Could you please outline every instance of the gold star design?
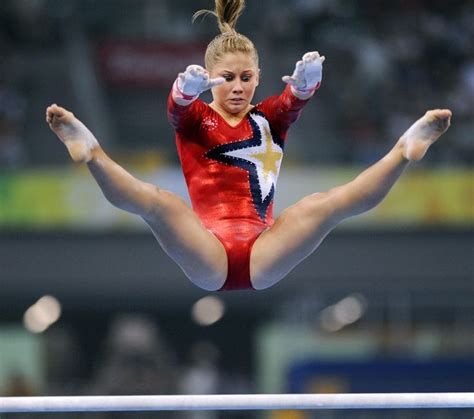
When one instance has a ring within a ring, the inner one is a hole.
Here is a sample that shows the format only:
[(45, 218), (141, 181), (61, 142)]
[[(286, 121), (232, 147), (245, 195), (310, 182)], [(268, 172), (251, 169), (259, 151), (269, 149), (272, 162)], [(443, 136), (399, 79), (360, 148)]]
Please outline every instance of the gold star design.
[(266, 127), (264, 129), (264, 134), (266, 145), (266, 151), (263, 153), (256, 153), (249, 155), (262, 162), (263, 166), (263, 173), (266, 181), (270, 172), (277, 174), (278, 170), (277, 164), (282, 158), (283, 153), (278, 151), (274, 151), (272, 148), (273, 141), (270, 133)]

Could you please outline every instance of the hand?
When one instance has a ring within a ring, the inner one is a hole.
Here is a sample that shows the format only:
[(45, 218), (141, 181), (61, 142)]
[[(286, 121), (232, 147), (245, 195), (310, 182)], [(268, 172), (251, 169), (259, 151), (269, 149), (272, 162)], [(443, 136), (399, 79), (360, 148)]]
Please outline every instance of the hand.
[(198, 65), (191, 65), (187, 67), (185, 72), (179, 74), (176, 82), (176, 86), (181, 97), (186, 100), (192, 100), (198, 97), (203, 92), (226, 81), (223, 77), (214, 78), (214, 79), (209, 78), (209, 73), (202, 67)]
[(322, 77), (322, 64), (325, 60), (325, 56), (320, 56), (318, 52), (309, 52), (304, 54), (303, 59), (297, 62), (294, 72), (292, 76), (285, 76), (281, 79), (286, 83), (292, 86), (292, 91), (298, 96), (302, 95), (309, 97), (320, 86)]

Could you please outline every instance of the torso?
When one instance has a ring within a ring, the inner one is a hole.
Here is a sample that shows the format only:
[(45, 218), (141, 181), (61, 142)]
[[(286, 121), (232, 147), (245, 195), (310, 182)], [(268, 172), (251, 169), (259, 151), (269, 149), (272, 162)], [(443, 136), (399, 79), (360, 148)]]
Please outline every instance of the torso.
[[(169, 108), (169, 119), (176, 129), (177, 147), (193, 208), (208, 229), (219, 223), (226, 223), (230, 220), (238, 220), (261, 226), (267, 226), (273, 224), (273, 199), (277, 180), (283, 156), (284, 141), (289, 126), (298, 116), (305, 102), (296, 99), (285, 91), (282, 95), (270, 98), (250, 109), (240, 120), (226, 118), (210, 106), (199, 100), (186, 107), (176, 106), (170, 97)], [(282, 112), (283, 105), (290, 108), (286, 114)]]

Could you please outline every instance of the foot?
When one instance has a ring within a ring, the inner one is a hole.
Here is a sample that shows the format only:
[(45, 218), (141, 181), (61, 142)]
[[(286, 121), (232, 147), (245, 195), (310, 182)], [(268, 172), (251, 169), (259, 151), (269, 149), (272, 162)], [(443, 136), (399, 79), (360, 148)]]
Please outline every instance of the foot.
[(63, 108), (53, 104), (46, 109), (46, 120), (52, 130), (66, 146), (72, 158), (75, 162), (89, 162), (92, 158), (92, 151), (99, 146), (98, 142), (89, 129), (70, 112)]
[(403, 154), (406, 159), (412, 161), (418, 161), (422, 159), (428, 149), (450, 126), (450, 119), (452, 115), (451, 111), (447, 109), (428, 110), (424, 116), (415, 122), (403, 135), (401, 139), (404, 148), (403, 150)]

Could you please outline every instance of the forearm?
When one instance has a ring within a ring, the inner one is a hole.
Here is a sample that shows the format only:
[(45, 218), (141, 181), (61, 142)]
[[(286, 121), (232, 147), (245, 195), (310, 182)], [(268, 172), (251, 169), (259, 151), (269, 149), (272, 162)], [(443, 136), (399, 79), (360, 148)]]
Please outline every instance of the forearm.
[(159, 191), (157, 187), (137, 179), (116, 163), (99, 147), (94, 150), (92, 159), (87, 164), (90, 171), (106, 198), (111, 204), (121, 209), (144, 217), (152, 211), (155, 198)]
[(169, 122), (175, 130), (185, 131), (189, 131), (191, 132), (195, 130), (200, 121), (201, 108), (202, 102), (199, 100), (195, 100), (187, 104), (181, 104), (174, 96), (172, 91), (169, 95), (167, 105), (167, 116)]
[(307, 104), (308, 100), (303, 100), (292, 94), (290, 86), (286, 86), (283, 92), (278, 96), (274, 96), (265, 100), (260, 106), (262, 110), (267, 116), (273, 127), (280, 133), (285, 133), (289, 128), (300, 116), (305, 105)]

